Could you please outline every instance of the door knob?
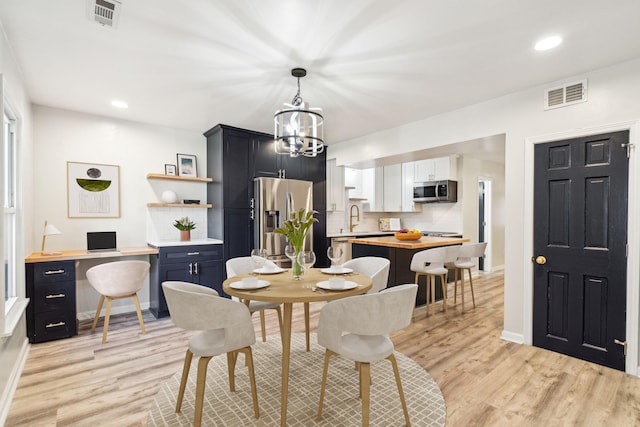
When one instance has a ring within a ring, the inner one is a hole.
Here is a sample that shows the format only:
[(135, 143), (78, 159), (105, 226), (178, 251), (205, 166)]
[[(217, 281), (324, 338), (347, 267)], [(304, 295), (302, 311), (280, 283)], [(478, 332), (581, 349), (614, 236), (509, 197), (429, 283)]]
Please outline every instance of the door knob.
[(540, 255), (540, 256), (535, 257), (534, 261), (538, 264), (541, 265), (545, 264), (547, 260), (545, 256)]

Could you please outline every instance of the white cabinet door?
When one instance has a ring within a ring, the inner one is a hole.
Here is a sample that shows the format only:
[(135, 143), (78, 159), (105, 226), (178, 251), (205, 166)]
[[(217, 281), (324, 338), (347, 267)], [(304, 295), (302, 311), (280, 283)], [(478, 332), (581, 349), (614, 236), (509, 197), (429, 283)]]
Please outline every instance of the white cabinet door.
[(402, 212), (414, 212), (422, 210), (422, 204), (413, 203), (414, 172), (415, 168), (414, 162), (402, 163), (402, 186), (401, 190), (402, 196)]
[(344, 166), (336, 166), (336, 159), (327, 160), (327, 211), (343, 211), (345, 208), (345, 181)]
[(414, 182), (420, 183), (435, 180), (435, 164), (434, 159), (425, 159), (427, 160), (414, 161)]
[(433, 159), (434, 165), (434, 170), (435, 180), (448, 180), (450, 176), (450, 157), (442, 157), (440, 158)]
[(393, 165), (388, 165), (383, 167), (383, 210), (386, 212), (398, 212), (402, 211), (402, 164), (395, 164)]

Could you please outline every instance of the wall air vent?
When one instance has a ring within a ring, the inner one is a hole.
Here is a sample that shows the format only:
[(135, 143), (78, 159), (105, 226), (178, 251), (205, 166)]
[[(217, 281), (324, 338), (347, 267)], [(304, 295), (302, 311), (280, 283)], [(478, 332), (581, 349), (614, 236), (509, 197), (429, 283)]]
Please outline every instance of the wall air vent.
[(121, 2), (114, 0), (87, 0), (87, 11), (89, 19), (106, 27), (116, 28), (119, 19), (121, 6)]
[(580, 81), (571, 83), (556, 87), (545, 89), (544, 96), (544, 109), (547, 110), (571, 105), (587, 101), (587, 80), (585, 79)]

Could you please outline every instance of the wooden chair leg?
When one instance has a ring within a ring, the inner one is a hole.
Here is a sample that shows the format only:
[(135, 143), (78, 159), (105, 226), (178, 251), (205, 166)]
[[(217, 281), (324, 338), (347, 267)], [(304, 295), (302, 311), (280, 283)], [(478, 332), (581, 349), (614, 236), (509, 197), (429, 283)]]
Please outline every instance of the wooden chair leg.
[(91, 332), (95, 332), (95, 330), (102, 308), (105, 299), (104, 295), (100, 295), (100, 297), (96, 313), (94, 319), (91, 329)]
[(447, 310), (447, 290), (446, 275), (441, 275), (440, 278), (442, 290), (443, 298), (443, 309), (446, 314)]
[(260, 318), (261, 329), (262, 341), (265, 342), (266, 342), (266, 332), (265, 315), (264, 310), (260, 310), (259, 314)]
[[(237, 360), (238, 355), (238, 351), (227, 352), (228, 371), (230, 391), (235, 393), (235, 368)], [(245, 364), (249, 362), (245, 359)]]
[(184, 362), (182, 375), (179, 390), (177, 399), (175, 412), (178, 413), (181, 411), (181, 405), (183, 400), (184, 394), (192, 360), (193, 354), (189, 349), (187, 349)]
[(249, 372), (252, 397), (254, 408), (254, 414), (256, 419), (260, 418), (259, 417), (259, 407), (258, 403), (257, 390), (255, 378), (255, 374), (251, 347), (245, 347), (239, 350), (245, 355), (246, 363)]
[(106, 343), (107, 339), (108, 328), (109, 324), (111, 307), (112, 303), (112, 298), (111, 298), (107, 296), (106, 298), (107, 302), (105, 316), (103, 328), (103, 333), (102, 344)]
[(474, 309), (476, 307), (475, 302), (475, 298), (474, 293), (472, 280), (471, 269), (467, 269), (469, 277), (469, 284), (471, 292), (473, 305)]
[(362, 427), (369, 427), (370, 403), (370, 363), (361, 362), (360, 367), (360, 379), (362, 386), (361, 385), (362, 403)]
[(458, 279), (460, 269), (456, 268), (454, 270), (454, 306), (457, 302), (457, 297)]
[(430, 283), (430, 277), (428, 274), (426, 277), (426, 305), (425, 303), (427, 318), (430, 314), (430, 303), (431, 305), (430, 296), (431, 292)]
[(325, 352), (324, 363), (322, 378), (320, 394), (318, 414), (317, 415), (317, 419), (319, 422), (322, 418), (323, 401), (326, 385), (327, 376), (330, 357), (335, 353), (327, 349)]
[(137, 294), (134, 294), (133, 297), (138, 319), (140, 324), (141, 330), (143, 335), (147, 333), (146, 332), (142, 315), (139, 300)]
[(434, 316), (435, 314), (435, 287), (436, 277), (432, 275), (430, 275), (431, 282), (430, 284), (431, 290), (430, 288), (431, 296), (431, 312)]
[(392, 354), (386, 358), (391, 361), (393, 368), (399, 395), (401, 402), (404, 414), (405, 420), (405, 426), (410, 427), (410, 423), (408, 411), (401, 383), (399, 371), (397, 363), (394, 354)]
[(465, 281), (464, 276), (464, 271), (461, 271), (460, 274), (461, 279), (460, 283), (461, 283), (460, 287), (461, 291), (461, 300), (462, 310), (464, 313), (464, 293), (465, 295), (464, 286)]
[(207, 366), (209, 362), (212, 357), (204, 357), (204, 356), (199, 359), (198, 363), (198, 367), (196, 387), (196, 397), (194, 417), (194, 427), (200, 427), (202, 422), (202, 418), (203, 402), (206, 380), (207, 370)]

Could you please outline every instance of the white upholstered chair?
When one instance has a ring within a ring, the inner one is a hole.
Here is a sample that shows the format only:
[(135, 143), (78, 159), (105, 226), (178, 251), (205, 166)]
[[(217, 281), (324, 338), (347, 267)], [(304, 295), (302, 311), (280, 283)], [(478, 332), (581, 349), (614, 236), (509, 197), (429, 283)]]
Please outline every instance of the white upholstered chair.
[(185, 357), (182, 375), (176, 405), (176, 412), (180, 412), (193, 355), (199, 357), (196, 387), (194, 426), (201, 426), (203, 403), (208, 363), (213, 356), (227, 353), (230, 392), (235, 392), (235, 367), (238, 353), (243, 352), (249, 373), (255, 418), (259, 418), (259, 410), (251, 345), (255, 344), (255, 333), (248, 308), (243, 303), (220, 297), (216, 291), (207, 287), (185, 282), (167, 281), (162, 284), (172, 322), (182, 329), (198, 331), (189, 341)]
[[(271, 309), (276, 310), (280, 327), (282, 327), (282, 320), (281, 303), (275, 302), (252, 301), (244, 300), (243, 302), (247, 305), (251, 314), (258, 312), (260, 317), (262, 340), (264, 343), (266, 340), (266, 331), (264, 310)], [(226, 261), (226, 268), (227, 278), (231, 278), (238, 275), (251, 273), (255, 267), (251, 259), (251, 255), (246, 257), (240, 257), (232, 258)], [(265, 265), (270, 264), (274, 267), (276, 266), (273, 262), (266, 260)]]
[(367, 256), (354, 258), (345, 262), (342, 267), (353, 269), (355, 272), (369, 276), (372, 280), (372, 288), (366, 293), (376, 293), (387, 287), (390, 267), (390, 262), (387, 258), (379, 257)]
[(447, 308), (447, 276), (449, 269), (444, 265), (453, 263), (457, 258), (460, 246), (455, 246), (447, 246), (428, 249), (418, 252), (413, 255), (410, 267), (411, 271), (415, 272), (415, 283), (417, 284), (420, 275), (425, 275), (427, 280), (426, 283), (426, 305), (427, 315), (429, 315), (431, 305), (431, 312), (435, 313), (435, 286), (438, 277), (441, 284), (443, 299), (443, 309), (446, 314)]
[(127, 261), (119, 261), (100, 264), (90, 268), (85, 274), (91, 286), (100, 294), (100, 298), (91, 330), (94, 333), (102, 308), (105, 298), (107, 301), (104, 322), (102, 344), (106, 343), (112, 302), (114, 299), (133, 298), (142, 334), (146, 334), (137, 292), (143, 287), (151, 265), (146, 261), (129, 260)]
[(476, 266), (475, 259), (484, 256), (487, 244), (487, 242), (463, 244), (460, 248), (456, 261), (453, 263), (455, 268), (454, 297), (454, 305), (457, 300), (458, 278), (460, 278), (461, 301), (462, 305), (462, 310), (464, 310), (464, 271), (468, 271), (469, 281), (469, 285), (471, 292), (473, 306), (475, 309), (475, 299), (471, 271), (471, 269)]
[(406, 284), (388, 288), (376, 293), (350, 297), (333, 301), (322, 308), (319, 320), (317, 338), (319, 344), (326, 348), (325, 355), (318, 414), (316, 419), (321, 420), (324, 396), (330, 356), (339, 355), (355, 361), (359, 370), (360, 384), (360, 395), (362, 402), (362, 426), (369, 426), (370, 387), (371, 383), (370, 364), (387, 358), (392, 364), (405, 419), (406, 425), (410, 425), (409, 417), (396, 360), (394, 354), (394, 346), (389, 337), (390, 333), (405, 328), (411, 321), (418, 286), (414, 284)]

